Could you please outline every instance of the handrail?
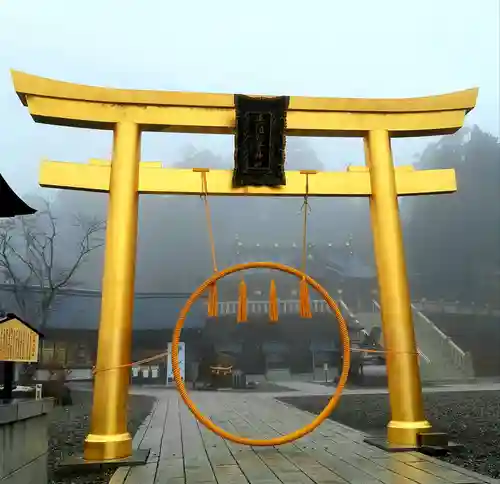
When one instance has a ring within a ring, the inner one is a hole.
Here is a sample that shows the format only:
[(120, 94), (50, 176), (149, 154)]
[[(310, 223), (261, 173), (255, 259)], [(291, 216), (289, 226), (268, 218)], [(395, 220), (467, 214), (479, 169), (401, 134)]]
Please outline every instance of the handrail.
[(343, 299), (339, 299), (339, 304), (341, 311), (345, 311), (347, 318), (346, 317), (348, 324), (355, 325), (358, 329), (358, 334), (360, 333), (364, 336), (368, 338), (369, 334), (363, 326), (355, 315), (351, 310)]
[(355, 315), (348, 306), (343, 299), (338, 300), (341, 310), (343, 309), (346, 313), (349, 319), (349, 322), (351, 322), (360, 327), (360, 331), (366, 335), (368, 335), (367, 331), (363, 328), (361, 324)]
[[(469, 375), (472, 371), (472, 362), (470, 354), (463, 351), (450, 337), (446, 335), (428, 318), (411, 303), (412, 310), (435, 332), (439, 335), (442, 347), (445, 350), (449, 349), (451, 353), (451, 357), (455, 366), (464, 371)], [(373, 306), (380, 311), (380, 305), (376, 300), (372, 300)], [(422, 351), (418, 348), (417, 348), (420, 355)], [(430, 362), (429, 358), (427, 361)]]
[(449, 345), (453, 347), (457, 352), (463, 356), (467, 353), (465, 352), (454, 342), (452, 338), (448, 336), (440, 330), (435, 323), (434, 323), (426, 316), (412, 304), (412, 309), (430, 326), (431, 326), (434, 331), (437, 332), (442, 339), (447, 341)]
[(454, 342), (452, 338), (447, 335), (437, 327), (437, 325), (420, 311), (412, 304), (412, 308), (419, 319), (424, 321), (431, 330), (438, 334), (442, 350), (450, 355), (454, 365), (463, 372), (465, 376), (472, 377), (474, 373), (471, 354), (463, 350)]
[(347, 311), (348, 316), (354, 319), (356, 319), (355, 316), (347, 305), (344, 300), (340, 299), (339, 304), (341, 308), (345, 309), (346, 313)]
[[(419, 355), (427, 364), (431, 363), (431, 361), (429, 357), (417, 346), (417, 351)], [(372, 299), (372, 303), (375, 310), (375, 312), (381, 312), (381, 307), (379, 303), (374, 299)]]

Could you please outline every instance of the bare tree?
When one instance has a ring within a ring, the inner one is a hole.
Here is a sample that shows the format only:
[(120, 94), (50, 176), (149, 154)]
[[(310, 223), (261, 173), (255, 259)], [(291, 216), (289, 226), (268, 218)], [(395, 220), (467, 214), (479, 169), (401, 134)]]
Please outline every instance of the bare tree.
[(48, 201), (42, 200), (43, 208), (33, 215), (4, 220), (0, 225), (0, 272), (3, 276), (6, 289), (12, 292), (16, 304), (23, 318), (36, 318), (39, 327), (43, 328), (47, 322), (49, 312), (59, 291), (63, 288), (75, 284), (75, 274), (87, 255), (104, 244), (103, 232), (105, 227), (104, 222), (75, 215), (73, 225), (81, 229), (76, 245), (76, 250), (65, 240), (58, 219), (54, 214)]

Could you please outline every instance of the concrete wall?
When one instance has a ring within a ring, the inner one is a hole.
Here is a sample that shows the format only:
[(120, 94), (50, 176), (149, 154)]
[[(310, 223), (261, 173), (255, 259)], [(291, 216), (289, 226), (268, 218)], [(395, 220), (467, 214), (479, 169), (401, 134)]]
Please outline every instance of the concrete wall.
[(46, 398), (39, 400), (21, 400), (10, 403), (0, 403), (0, 484), (47, 484), (48, 424), (47, 414), (53, 407), (53, 399)]

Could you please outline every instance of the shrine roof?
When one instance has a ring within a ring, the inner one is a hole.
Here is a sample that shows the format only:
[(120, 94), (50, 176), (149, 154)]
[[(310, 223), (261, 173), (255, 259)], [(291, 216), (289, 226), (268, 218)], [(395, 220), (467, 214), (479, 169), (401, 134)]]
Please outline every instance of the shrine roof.
[[(343, 246), (323, 245), (310, 244), (308, 249), (307, 272), (314, 277), (328, 277), (328, 272), (333, 272), (344, 278), (363, 279), (371, 279), (376, 277), (376, 272), (374, 268), (367, 264), (359, 257), (355, 253), (351, 253), (348, 247)], [(290, 244), (286, 246), (278, 244), (260, 245), (255, 244), (250, 247), (243, 247), (239, 254), (235, 254), (228, 265), (253, 261), (261, 261), (270, 260), (294, 267), (301, 267), (302, 263), (302, 250), (296, 245)]]
[[(80, 290), (82, 291), (69, 290), (62, 292), (56, 296), (54, 304), (48, 315), (47, 327), (54, 329), (97, 329), (100, 317), (101, 297), (100, 291)], [(174, 327), (179, 313), (188, 298), (187, 294), (176, 295), (172, 294), (151, 294), (136, 295), (134, 306), (134, 329), (161, 329)], [(185, 327), (201, 327), (205, 324), (206, 316), (206, 307), (203, 300), (194, 304), (185, 322)], [(0, 297), (5, 310), (12, 311), (17, 310), (12, 293), (3, 285), (0, 289)]]

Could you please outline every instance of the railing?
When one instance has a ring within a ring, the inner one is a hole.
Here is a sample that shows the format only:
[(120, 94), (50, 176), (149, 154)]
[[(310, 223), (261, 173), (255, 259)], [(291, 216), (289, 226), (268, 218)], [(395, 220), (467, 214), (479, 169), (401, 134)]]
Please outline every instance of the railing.
[[(472, 358), (469, 352), (464, 351), (448, 336), (439, 329), (435, 323), (434, 323), (419, 310), (419, 303), (412, 303), (412, 307), (414, 318), (414, 324), (422, 323), (418, 326), (421, 328), (426, 328), (438, 337), (436, 339), (439, 343), (442, 353), (449, 356), (454, 366), (461, 371), (463, 375), (470, 378), (474, 376)], [(372, 303), (375, 310), (380, 312), (380, 304), (374, 299)], [(418, 349), (419, 354), (428, 364), (432, 361)], [(437, 304), (434, 302), (424, 301), (424, 303)], [(441, 308), (448, 307), (441, 302)]]
[(412, 303), (415, 309), (419, 311), (453, 314), (474, 315), (485, 315), (500, 316), (500, 308), (490, 306), (486, 304), (484, 305), (476, 304), (472, 302), (469, 304), (457, 301), (452, 302), (443, 300), (433, 301), (422, 299), (423, 300), (415, 301)]
[(345, 315), (352, 320), (358, 323), (359, 325), (359, 321), (356, 318), (354, 314), (343, 300), (340, 300), (339, 303), (339, 308), (343, 314), (344, 315)]
[[(299, 300), (278, 300), (278, 305), (280, 314), (299, 314)], [(267, 314), (269, 311), (269, 302), (260, 300), (258, 301), (252, 300), (247, 302), (247, 310), (249, 314)], [(238, 305), (238, 301), (231, 301), (227, 302), (218, 302), (218, 311), (220, 315), (232, 315), (237, 314)], [(312, 313), (332, 313), (327, 303), (322, 300), (310, 300)]]
[(345, 302), (341, 298), (339, 301), (339, 307), (344, 318), (347, 319), (348, 324), (359, 328), (359, 333), (363, 334), (364, 336), (368, 336), (368, 332), (364, 328)]
[(459, 369), (466, 377), (473, 377), (474, 374), (472, 360), (470, 353), (464, 351), (448, 336), (444, 333), (427, 317), (412, 304), (412, 308), (414, 311), (414, 315), (436, 334), (438, 335), (438, 340), (440, 343), (441, 349), (444, 353), (449, 355), (455, 367)]
[[(426, 364), (430, 364), (431, 362), (430, 358), (417, 346), (417, 351), (421, 360), (423, 360)], [(376, 300), (372, 300), (372, 304), (373, 306), (374, 312), (381, 313), (381, 309), (380, 305)]]
[[(365, 335), (368, 334), (354, 314), (343, 300), (338, 301), (339, 308), (344, 318), (350, 327), (358, 328), (359, 332)], [(279, 312), (284, 315), (296, 315), (300, 313), (300, 305), (299, 300), (278, 300)], [(260, 300), (258, 301), (247, 301), (247, 310), (249, 314), (268, 314), (269, 310), (269, 302)], [(233, 315), (237, 314), (238, 305), (238, 301), (218, 302), (218, 309), (219, 315)], [(312, 313), (318, 314), (331, 313), (331, 309), (324, 300), (310, 300)]]

